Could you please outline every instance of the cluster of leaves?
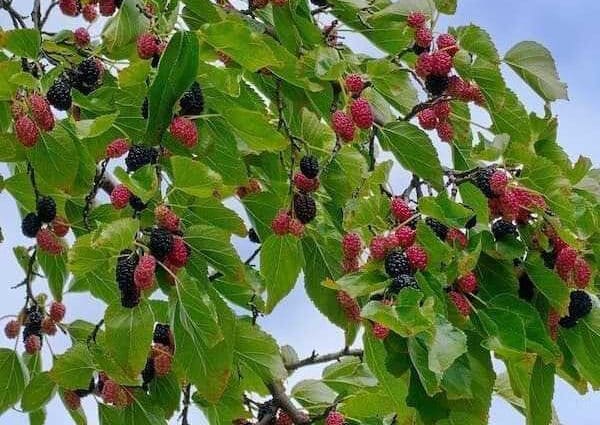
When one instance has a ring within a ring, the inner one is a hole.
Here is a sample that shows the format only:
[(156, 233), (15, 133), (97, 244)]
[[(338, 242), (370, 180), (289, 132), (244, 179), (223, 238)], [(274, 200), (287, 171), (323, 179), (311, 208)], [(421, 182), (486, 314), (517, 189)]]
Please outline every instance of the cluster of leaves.
[[(298, 423), (318, 422), (334, 409), (354, 423), (486, 424), (493, 392), (506, 398), (535, 425), (549, 424), (553, 419), (552, 401), (555, 376), (560, 376), (581, 393), (600, 386), (600, 317), (594, 281), (587, 289), (595, 308), (582, 321), (553, 338), (546, 324), (550, 309), (567, 315), (570, 289), (535, 252), (550, 246), (538, 230), (548, 224), (595, 269), (600, 262), (599, 214), (600, 174), (584, 156), (573, 164), (557, 142), (557, 121), (550, 103), (568, 97), (549, 52), (536, 42), (521, 42), (501, 56), (486, 31), (474, 24), (449, 29), (461, 49), (453, 59), (457, 74), (479, 85), (492, 125), (485, 129), (472, 125), (470, 105), (451, 99), (452, 163), (444, 168), (433, 139), (410, 120), (430, 101), (415, 73), (414, 30), (406, 24), (408, 14), (419, 10), (436, 23), (438, 14), (454, 14), (456, 0), (345, 1), (331, 0), (316, 7), (303, 0), (292, 0), (241, 10), (226, 1), (192, 0), (151, 0), (151, 9), (138, 0), (124, 0), (104, 25), (100, 41), (83, 48), (74, 44), (70, 30), (51, 35), (43, 34), (38, 1), (30, 29), (6, 1), (1, 4), (14, 20), (16, 29), (0, 31), (0, 161), (9, 164), (10, 174), (0, 184), (14, 198), (23, 216), (35, 210), (38, 193), (55, 198), (59, 214), (70, 224), (69, 248), (57, 255), (15, 248), (16, 261), (24, 267), (28, 303), (44, 304), (32, 284), (40, 273), (47, 279), (52, 298), (60, 302), (67, 291), (85, 293), (107, 307), (100, 324), (78, 320), (62, 325), (73, 346), (53, 359), (49, 370), (41, 370), (40, 353), (31, 355), (7, 348), (0, 349), (0, 415), (18, 403), (33, 424), (45, 423), (45, 405), (55, 396), (85, 389), (101, 372), (128, 389), (134, 401), (123, 409), (99, 402), (100, 424), (164, 424), (182, 408), (184, 424), (192, 401), (213, 425), (255, 418), (256, 396), (270, 399)], [(394, 227), (387, 184), (394, 161), (377, 162), (377, 150), (389, 151), (412, 179), (404, 195), (416, 194), (418, 212), (453, 228), (469, 229), (467, 247), (442, 243), (424, 223), (417, 224), (417, 240), (430, 257), (427, 269), (416, 273), (419, 289), (401, 290), (392, 306), (370, 298), (390, 284), (380, 262), (369, 260), (356, 273), (343, 274), (342, 236), (355, 231), (366, 241)], [(180, 217), (191, 254), (187, 266), (176, 273), (158, 273), (159, 284), (133, 308), (122, 307), (115, 275), (119, 253), (134, 246), (154, 223), (151, 206), (166, 204)], [(302, 272), (306, 293), (318, 311), (345, 333), (347, 347), (356, 343), (363, 323), (362, 349), (300, 360), (291, 347), (281, 347), (260, 325), (259, 314), (270, 314), (295, 286)], [(31, 148), (22, 147), (14, 131), (10, 105), (17, 96), (33, 92), (45, 94), (58, 77), (92, 55), (106, 66), (101, 86), (86, 94), (72, 89), (73, 107)], [(536, 212), (534, 224), (519, 230), (521, 237), (497, 242), (490, 231), (491, 215), (485, 195), (467, 178), (472, 170), (492, 162), (512, 171), (517, 185), (544, 196), (548, 209)], [(291, 206), (299, 157), (311, 154), (321, 163), (320, 188), (313, 194), (319, 212), (300, 237), (274, 234), (270, 224), (279, 211)], [(361, 95), (370, 102), (376, 124), (345, 145), (330, 128), (330, 115), (346, 101), (344, 76), (360, 73), (369, 83)], [(196, 81), (202, 89), (204, 112), (193, 118), (199, 134), (198, 145), (184, 149), (167, 130), (180, 98)], [(170, 323), (175, 345), (172, 371), (142, 387), (141, 373), (147, 361), (156, 323)], [(118, 138), (160, 149), (159, 160), (130, 173), (117, 162), (105, 162), (105, 147)], [(474, 270), (481, 290), (471, 300), (475, 311), (467, 318), (457, 313), (444, 292), (459, 276)], [(111, 186), (110, 172), (149, 208), (137, 213), (94, 200), (99, 189)], [(501, 75), (503, 63), (511, 68), (547, 103), (545, 116), (529, 113)], [(362, 34), (386, 56), (377, 59), (355, 53), (335, 35), (339, 25)], [(138, 58), (135, 40), (149, 30), (168, 43), (157, 62)], [(282, 384), (297, 367), (342, 358), (324, 369), (321, 379), (302, 381), (287, 392)], [(246, 237), (250, 226), (260, 243), (260, 269), (241, 258), (231, 237)], [(519, 268), (513, 264), (519, 258), (536, 288), (533, 300), (519, 299)], [(363, 321), (348, 316), (338, 301), (341, 290), (357, 301)], [(391, 332), (383, 342), (369, 332), (371, 321), (385, 325)], [(492, 353), (506, 364), (507, 375), (495, 376)], [(75, 423), (86, 423), (84, 410), (68, 409)], [(258, 179), (260, 191), (239, 191)], [(233, 199), (238, 207), (230, 209), (224, 202)], [(140, 112), (147, 98), (147, 120)], [(249, 225), (238, 214), (243, 209), (249, 218)]]

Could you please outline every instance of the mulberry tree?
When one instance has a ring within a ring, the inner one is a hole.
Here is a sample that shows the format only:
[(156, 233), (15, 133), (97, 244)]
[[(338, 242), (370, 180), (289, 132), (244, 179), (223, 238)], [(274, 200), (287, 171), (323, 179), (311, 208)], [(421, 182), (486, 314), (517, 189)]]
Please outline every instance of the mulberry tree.
[[(22, 291), (25, 304), (2, 306), (4, 334), (15, 343), (0, 349), (0, 416), (12, 407), (28, 415), (32, 425), (45, 423), (45, 404), (59, 396), (75, 424), (87, 423), (81, 400), (87, 396), (97, 401), (100, 425), (189, 423), (189, 411), (198, 408), (210, 424), (469, 424), (486, 424), (493, 394), (506, 398), (533, 425), (547, 425), (556, 419), (551, 406), (556, 375), (582, 393), (600, 386), (600, 312), (595, 281), (600, 252), (600, 172), (583, 156), (573, 163), (558, 143), (553, 102), (568, 96), (550, 52), (537, 42), (522, 41), (499, 53), (489, 33), (475, 24), (440, 29), (439, 17), (454, 14), (457, 0), (250, 0), (249, 4), (224, 0), (31, 0), (31, 14), (22, 15), (22, 1), (0, 0), (0, 11), (14, 27), (0, 30), (0, 159), (5, 165), (1, 188), (13, 197), (22, 219), (21, 230), (31, 243), (14, 247), (14, 267), (23, 269), (23, 279), (7, 291)], [(281, 346), (260, 323), (297, 285), (303, 285), (313, 314), (323, 315), (346, 336), (338, 352), (300, 356), (291, 346)], [(545, 103), (544, 115), (529, 112), (502, 77), (501, 66), (520, 77)], [(97, 324), (70, 314), (63, 295), (82, 292), (106, 310)], [(81, 14), (89, 26), (52, 32), (44, 30), (49, 18), (62, 12), (64, 21)], [(322, 377), (290, 385), (288, 379), (299, 368), (322, 363)], [(360, 34), (382, 53), (375, 58), (353, 50), (351, 32)], [(52, 351), (53, 334), (67, 334), (72, 345), (62, 353)], [(239, 255), (240, 237), (255, 247), (249, 259)], [(504, 364), (507, 372), (496, 375), (492, 359)]]

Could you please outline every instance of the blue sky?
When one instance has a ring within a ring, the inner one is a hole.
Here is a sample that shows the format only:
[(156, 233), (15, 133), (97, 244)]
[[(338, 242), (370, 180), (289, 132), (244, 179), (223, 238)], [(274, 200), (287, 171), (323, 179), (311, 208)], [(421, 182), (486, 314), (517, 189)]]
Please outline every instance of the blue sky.
[[(600, 2), (589, 0), (572, 2), (532, 0), (459, 0), (458, 15), (443, 21), (455, 26), (472, 22), (488, 30), (502, 54), (518, 41), (537, 40), (551, 50), (557, 62), (562, 80), (568, 83), (571, 102), (558, 102), (553, 109), (559, 116), (559, 132), (561, 144), (574, 160), (581, 152), (589, 156), (596, 167), (600, 162), (600, 130), (595, 120), (597, 100), (600, 96), (600, 81), (597, 77), (600, 67), (594, 46), (600, 41), (600, 30), (593, 20), (600, 15)], [(300, 281), (297, 287), (272, 315), (261, 320), (261, 325), (275, 336), (280, 343), (293, 345), (302, 356), (310, 354), (313, 349), (323, 353), (340, 349), (343, 345), (343, 335), (318, 314), (307, 299)], [(0, 262), (4, 276), (4, 289), (22, 280), (22, 273), (15, 265), (11, 250), (14, 245), (31, 243), (23, 239), (16, 224), (19, 220), (14, 203), (7, 193), (1, 193), (0, 198), (0, 224), (6, 240), (0, 246)], [(600, 398), (598, 393), (581, 396), (558, 379), (554, 403), (563, 424), (591, 425), (598, 422), (597, 415)], [(87, 296), (67, 295), (66, 302), (69, 307), (68, 322), (80, 318), (95, 322), (103, 315), (103, 306), (97, 302), (90, 302)], [(495, 400), (492, 407), (490, 425), (525, 424), (525, 420), (503, 401)], [(507, 82), (517, 91), (529, 108), (541, 112), (542, 101), (510, 73), (506, 72)], [(12, 313), (21, 305), (23, 298), (22, 291), (5, 289), (0, 307), (0, 315)], [(65, 19), (55, 13), (49, 24), (49, 30), (78, 27), (84, 23), (78, 19)], [(64, 423), (65, 410), (56, 399), (49, 407), (47, 424)], [(0, 417), (0, 425), (19, 425), (28, 423), (24, 415), (10, 412)], [(319, 376), (320, 368), (312, 367), (295, 374), (290, 381), (291, 385), (303, 378)], [(55, 352), (61, 352), (69, 345), (66, 337), (58, 336), (51, 341)], [(84, 402), (89, 409), (89, 423), (97, 424), (93, 398)], [(236, 240), (241, 256), (245, 257), (254, 249), (244, 242)], [(20, 0), (13, 2), (17, 8), (30, 9), (33, 0)], [(6, 14), (0, 11), (0, 27), (10, 27)], [(194, 412), (191, 419), (194, 424), (205, 423), (198, 412)], [(0, 346), (13, 346), (2, 334), (0, 338)], [(357, 40), (360, 50), (370, 50), (361, 40)], [(38, 280), (35, 290), (43, 291), (45, 284)], [(99, 33), (100, 27), (97, 23), (91, 30), (95, 36)], [(394, 174), (394, 179), (405, 180), (398, 170)], [(6, 168), (0, 168), (0, 173), (6, 176)], [(402, 184), (398, 183), (393, 185), (398, 190)]]

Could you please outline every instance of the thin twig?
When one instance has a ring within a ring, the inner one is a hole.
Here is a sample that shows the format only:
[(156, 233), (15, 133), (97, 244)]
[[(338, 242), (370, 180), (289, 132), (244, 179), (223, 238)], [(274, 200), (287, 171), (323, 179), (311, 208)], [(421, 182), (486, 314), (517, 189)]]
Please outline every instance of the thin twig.
[(188, 415), (190, 403), (191, 391), (191, 384), (188, 384), (184, 387), (183, 392), (183, 408), (180, 416), (181, 418), (181, 425), (190, 425), (189, 421), (188, 420)]
[(90, 231), (89, 215), (91, 208), (93, 202), (104, 178), (109, 160), (109, 158), (107, 158), (102, 161), (99, 171), (98, 169), (94, 178), (93, 186), (89, 193), (85, 196), (85, 203), (83, 211), (83, 218), (84, 226), (87, 231)]
[(364, 354), (363, 350), (359, 349), (351, 349), (347, 347), (337, 352), (322, 355), (318, 355), (315, 351), (308, 357), (298, 361), (298, 362), (287, 364), (285, 366), (288, 371), (293, 371), (303, 367), (313, 365), (335, 361), (339, 361), (343, 357), (348, 356), (352, 356), (362, 358)]
[(60, 3), (57, 1), (53, 1), (48, 7), (41, 21), (40, 28), (41, 30), (46, 23), (52, 10)]

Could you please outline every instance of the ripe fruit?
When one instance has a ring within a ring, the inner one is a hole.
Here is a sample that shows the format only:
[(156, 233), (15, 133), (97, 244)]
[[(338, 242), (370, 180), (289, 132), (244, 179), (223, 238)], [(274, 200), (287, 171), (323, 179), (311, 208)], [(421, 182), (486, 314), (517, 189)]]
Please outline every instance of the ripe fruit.
[(274, 218), (271, 223), (271, 228), (276, 235), (283, 235), (287, 234), (289, 222), (291, 218), (287, 210), (280, 210)]
[(304, 231), (304, 225), (299, 219), (295, 218), (291, 218), (288, 224), (288, 232), (292, 235), (298, 238), (302, 238)]
[(556, 270), (559, 275), (563, 280), (568, 281), (572, 271), (574, 270), (578, 258), (578, 254), (576, 250), (570, 247), (566, 247), (559, 252), (556, 258)]
[(167, 257), (168, 262), (178, 268), (184, 267), (187, 263), (189, 256), (189, 249), (182, 237), (176, 236), (173, 239), (173, 244), (172, 248)]
[(312, 179), (308, 177), (302, 173), (295, 173), (293, 180), (294, 186), (299, 190), (306, 193), (309, 193), (317, 190), (320, 184), (318, 179)]
[(127, 171), (130, 172), (136, 171), (146, 165), (156, 163), (158, 158), (158, 151), (152, 147), (148, 147), (141, 145), (134, 145), (130, 147), (128, 155), (125, 160), (127, 167)]
[(428, 257), (426, 252), (421, 246), (417, 245), (413, 245), (405, 250), (405, 254), (409, 262), (411, 267), (415, 270), (423, 270), (427, 267), (428, 261)]
[(423, 26), (426, 22), (427, 18), (426, 17), (422, 12), (418, 11), (413, 11), (408, 15), (407, 20), (407, 25), (411, 27), (416, 29)]
[(170, 209), (167, 205), (161, 204), (156, 207), (154, 211), (155, 218), (159, 226), (171, 232), (178, 232), (180, 224), (180, 219), (174, 211)]
[(451, 123), (447, 121), (439, 121), (436, 130), (439, 138), (444, 142), (449, 143), (453, 140), (454, 136), (454, 129)]
[(51, 131), (54, 127), (54, 117), (50, 108), (48, 101), (43, 97), (37, 94), (31, 94), (28, 99), (32, 114), (33, 118), (40, 128), (44, 131)]
[(268, 5), (269, 1), (270, 0), (250, 0), (250, 4), (252, 9), (259, 10), (264, 8)]
[(99, 65), (97, 58), (89, 57), (77, 65), (76, 69), (71, 72), (71, 82), (74, 88), (75, 88), (85, 95), (89, 94), (96, 89), (103, 70)]
[(116, 9), (116, 7), (115, 0), (99, 0), (99, 9), (100, 13), (104, 16), (109, 16), (113, 15)]
[(64, 15), (75, 17), (79, 14), (79, 1), (77, 0), (59, 0), (59, 4), (58, 4), (61, 11)]
[(426, 52), (419, 55), (416, 62), (415, 67), (415, 71), (417, 75), (423, 78), (427, 77), (431, 74), (432, 66), (432, 55)]
[(350, 105), (350, 112), (355, 123), (358, 128), (367, 129), (373, 127), (373, 112), (370, 105), (368, 100), (364, 98), (360, 97), (352, 101)]
[(69, 224), (66, 220), (65, 218), (57, 216), (51, 223), (53, 232), (59, 237), (63, 237), (68, 233), (70, 229), (70, 225)]
[(417, 116), (419, 124), (423, 129), (428, 130), (432, 130), (436, 128), (438, 124), (438, 119), (433, 109), (432, 108), (428, 108), (418, 112)]
[(457, 285), (458, 289), (464, 293), (472, 293), (478, 290), (478, 284), (477, 279), (474, 273), (471, 272), (461, 277), (457, 280)]
[(448, 34), (441, 34), (437, 39), (436, 43), (439, 50), (445, 51), (447, 53), (451, 56), (453, 56), (459, 51), (459, 47), (457, 45), (456, 40), (452, 35)]
[(25, 339), (24, 344), (25, 349), (28, 354), (32, 355), (40, 351), (41, 347), (41, 340), (39, 336), (37, 335), (30, 335)]
[(170, 130), (172, 136), (184, 146), (188, 148), (193, 148), (197, 144), (198, 140), (198, 133), (197, 128), (194, 122), (184, 117), (179, 116), (174, 118), (171, 122), (169, 130)]
[(15, 131), (17, 138), (21, 143), (24, 147), (30, 147), (34, 146), (37, 142), (39, 134), (39, 131), (36, 125), (33, 121), (29, 116), (25, 115), (16, 120), (15, 125)]
[(575, 263), (574, 268), (574, 282), (577, 287), (581, 289), (587, 287), (590, 281), (591, 277), (591, 270), (589, 264), (582, 258), (578, 258)]
[(146, 32), (139, 35), (137, 39), (136, 44), (137, 51), (139, 58), (144, 59), (151, 59), (154, 55), (158, 53), (158, 45), (160, 41), (155, 35), (151, 33)]
[(345, 85), (348, 91), (353, 94), (358, 95), (361, 93), (364, 88), (364, 82), (361, 76), (357, 74), (348, 74), (345, 79)]
[(170, 372), (171, 368), (172, 360), (170, 354), (162, 354), (154, 357), (154, 367), (156, 375), (160, 377), (166, 375)]
[(449, 228), (444, 224), (437, 220), (431, 217), (426, 217), (425, 222), (432, 230), (437, 236), (438, 238), (445, 241), (449, 232)]
[(103, 384), (102, 393), (101, 391), (101, 396), (104, 402), (110, 404), (116, 404), (119, 394), (121, 390), (120, 386), (114, 381), (108, 378)]
[(362, 249), (362, 241), (360, 235), (354, 232), (351, 232), (344, 235), (342, 241), (342, 245), (343, 253), (345, 258), (354, 258), (359, 256)]
[(490, 177), (489, 184), (490, 190), (496, 195), (502, 195), (505, 191), (508, 184), (508, 175), (504, 171), (500, 170), (496, 170)]
[(143, 290), (149, 289), (153, 286), (154, 280), (154, 275), (156, 267), (156, 262), (155, 258), (151, 255), (143, 255), (140, 259), (135, 269), (134, 274), (134, 281), (138, 289)]
[(468, 245), (468, 241), (467, 237), (463, 232), (458, 229), (453, 228), (449, 230), (447, 235), (446, 240), (449, 244), (458, 248), (464, 248)]
[(342, 425), (345, 423), (345, 419), (344, 415), (336, 411), (330, 411), (325, 420), (325, 425)]
[[(449, 78), (444, 75), (428, 75), (425, 81), (425, 85), (427, 90), (431, 95), (436, 96), (441, 96), (445, 92), (448, 87), (449, 82)], [(432, 61), (429, 65), (433, 66)]]
[(464, 295), (459, 292), (455, 291), (449, 291), (448, 295), (451, 301), (455, 306), (460, 314), (466, 317), (470, 315), (471, 311), (471, 306), (468, 300)]
[(381, 324), (377, 323), (374, 323), (372, 329), (373, 334), (375, 338), (380, 340), (384, 340), (389, 336), (390, 330), (390, 329)]
[(87, 3), (82, 9), (82, 14), (84, 18), (87, 22), (94, 22), (97, 18), (98, 12), (96, 7), (94, 3)]
[(381, 260), (385, 258), (388, 250), (388, 242), (386, 236), (379, 235), (374, 237), (371, 241), (370, 246), (370, 252), (373, 259), (377, 260)]
[(302, 173), (309, 179), (313, 179), (317, 177), (319, 173), (319, 165), (318, 161), (316, 157), (312, 155), (304, 155), (300, 161), (300, 169)]
[(575, 320), (578, 320), (584, 317), (590, 313), (592, 309), (592, 302), (590, 297), (587, 292), (581, 290), (577, 290), (570, 293), (570, 303), (568, 308), (569, 316)]
[(527, 301), (531, 301), (535, 294), (535, 287), (528, 274), (524, 273), (519, 277), (519, 286), (518, 293), (520, 298)]
[(112, 191), (110, 195), (111, 204), (117, 209), (125, 208), (128, 204), (131, 196), (132, 195), (128, 188), (124, 184), (120, 184), (115, 186)]
[(278, 414), (275, 425), (294, 425), (294, 423), (291, 417), (284, 411), (280, 409), (278, 412)]
[(413, 229), (407, 226), (402, 226), (395, 230), (395, 236), (399, 247), (406, 248), (414, 244), (416, 237), (416, 230)]
[(78, 410), (81, 406), (81, 399), (77, 393), (73, 391), (69, 390), (65, 390), (63, 396), (64, 404), (69, 410), (74, 411)]
[(494, 236), (498, 240), (502, 239), (508, 236), (515, 235), (517, 234), (517, 228), (512, 222), (501, 219), (494, 222), (491, 229)]
[(45, 228), (38, 231), (36, 238), (37, 244), (40, 249), (45, 252), (52, 255), (60, 255), (63, 251), (63, 246), (59, 238), (48, 228)]
[(560, 317), (559, 324), (561, 327), (569, 329), (574, 327), (577, 323), (576, 319), (570, 316), (566, 316), (561, 318)]
[(401, 197), (393, 197), (390, 204), (391, 211), (394, 217), (400, 222), (405, 222), (411, 219), (414, 213), (414, 212), (410, 207), (406, 201)]
[(38, 217), (41, 221), (45, 223), (49, 223), (53, 221), (56, 216), (56, 204), (53, 198), (49, 196), (40, 196), (36, 202), (37, 212)]
[(355, 322), (360, 322), (360, 307), (356, 301), (345, 291), (338, 291), (336, 297), (338, 302), (341, 306), (346, 316), (350, 321)]
[(399, 251), (391, 251), (386, 255), (385, 260), (385, 270), (389, 277), (393, 278), (405, 274), (409, 274), (411, 270), (411, 264), (406, 256), (403, 252)]
[(153, 343), (161, 344), (167, 347), (173, 347), (173, 337), (169, 325), (165, 324), (157, 323), (153, 335)]
[(90, 42), (90, 35), (86, 28), (81, 27), (73, 31), (73, 35), (74, 41), (77, 46), (77, 47), (82, 48), (86, 47)]
[(420, 47), (427, 49), (430, 47), (433, 40), (433, 36), (431, 30), (425, 27), (420, 27), (416, 29), (415, 36), (415, 44)]
[(72, 102), (71, 91), (71, 87), (68, 81), (64, 78), (58, 78), (52, 85), (49, 89), (46, 96), (49, 102), (52, 106), (58, 110), (67, 111), (71, 106)]
[(129, 149), (129, 144), (126, 139), (120, 138), (114, 140), (107, 146), (106, 151), (106, 157), (115, 159), (120, 157), (124, 155)]
[(33, 213), (29, 213), (23, 218), (21, 226), (22, 233), (27, 237), (34, 238), (40, 229), (42, 224), (37, 214)]
[(17, 338), (18, 335), (20, 330), (21, 325), (18, 320), (12, 320), (6, 323), (4, 330), (5, 334), (8, 339), (13, 339)]
[(402, 290), (406, 288), (410, 288), (418, 290), (420, 289), (416, 280), (415, 277), (409, 274), (403, 274), (393, 278), (391, 283), (388, 288), (389, 292), (397, 294)]
[(344, 273), (353, 273), (359, 271), (360, 267), (359, 261), (358, 257), (353, 257), (349, 258), (344, 258), (342, 262), (342, 268)]
[(435, 104), (431, 107), (435, 115), (439, 120), (444, 121), (448, 119), (451, 113), (451, 107), (449, 102), (447, 101), (443, 101)]
[(49, 311), (49, 315), (52, 320), (57, 323), (60, 323), (64, 318), (66, 310), (66, 308), (63, 303), (62, 303), (58, 301), (53, 301), (51, 304)]
[(331, 120), (333, 129), (335, 133), (345, 141), (348, 142), (352, 141), (354, 139), (355, 131), (355, 126), (353, 121), (351, 117), (342, 111), (338, 111), (333, 112)]
[(166, 229), (154, 227), (151, 232), (149, 244), (150, 251), (159, 261), (164, 259), (168, 255), (172, 248), (173, 244), (173, 235), (168, 231)]
[(294, 215), (299, 219), (301, 223), (305, 224), (308, 223), (314, 219), (316, 215), (316, 204), (313, 198), (309, 194), (296, 193), (293, 199)]
[(51, 336), (55, 335), (57, 331), (57, 327), (54, 321), (50, 318), (44, 318), (42, 322), (41, 329), (44, 334)]
[(194, 82), (189, 90), (184, 93), (179, 102), (180, 108), (181, 108), (180, 113), (183, 115), (200, 115), (203, 111), (204, 105), (204, 101), (202, 91), (200, 85), (196, 82)]

